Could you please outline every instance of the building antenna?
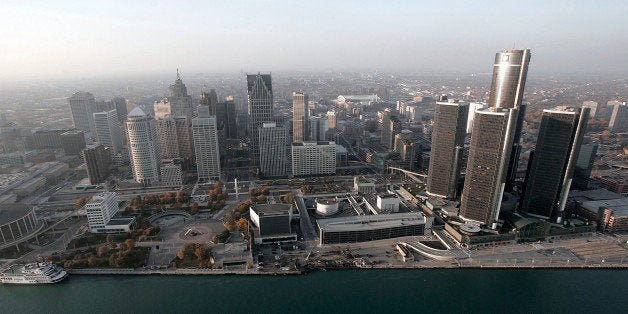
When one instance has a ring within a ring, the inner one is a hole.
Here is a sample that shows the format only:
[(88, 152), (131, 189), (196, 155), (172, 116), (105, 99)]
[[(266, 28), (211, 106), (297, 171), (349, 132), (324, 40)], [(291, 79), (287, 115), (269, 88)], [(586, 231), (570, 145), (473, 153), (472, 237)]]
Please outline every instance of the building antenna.
[(178, 67), (176, 70), (177, 78), (178, 79), (180, 79), (179, 71)]

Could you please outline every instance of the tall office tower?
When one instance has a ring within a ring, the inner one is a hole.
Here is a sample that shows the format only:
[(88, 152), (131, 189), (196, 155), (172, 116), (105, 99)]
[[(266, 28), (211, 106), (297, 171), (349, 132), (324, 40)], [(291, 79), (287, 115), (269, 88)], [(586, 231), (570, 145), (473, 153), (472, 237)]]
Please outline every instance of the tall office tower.
[(526, 78), (531, 55), (529, 49), (523, 50), (505, 50), (496, 54), (488, 105), (492, 108), (518, 108), (519, 117), (513, 121), (515, 127), (513, 145), (509, 162), (506, 183), (506, 191), (512, 191), (514, 182), (516, 175), (521, 147), (520, 138), (526, 107), (522, 102)]
[(72, 131), (68, 131), (61, 134), (60, 137), (61, 145), (66, 155), (80, 155), (80, 152), (86, 147), (86, 143), (83, 131), (73, 130)]
[(94, 97), (91, 93), (85, 92), (77, 92), (67, 99), (69, 103), (75, 128), (84, 132), (89, 133), (93, 132), (93, 116), (95, 105), (95, 101)]
[(327, 132), (329, 129), (328, 125), (328, 121), (326, 117), (320, 117), (316, 116), (309, 118), (309, 131), (308, 140), (313, 141), (325, 141)]
[(107, 111), (94, 113), (93, 116), (96, 136), (99, 142), (105, 146), (111, 148), (113, 154), (119, 153), (122, 149), (122, 138), (120, 127), (118, 122), (117, 111), (114, 109)]
[(593, 167), (597, 152), (598, 148), (598, 144), (585, 137), (579, 151), (577, 160), (574, 172), (574, 177), (572, 187), (572, 189), (584, 190), (588, 189), (591, 172)]
[(158, 102), (154, 102), (153, 107), (154, 118), (157, 120), (165, 118), (167, 116), (172, 114), (172, 108), (170, 103), (167, 98), (165, 98)]
[(320, 142), (306, 141), (304, 142), (292, 143), (291, 150), (292, 175), (296, 176), (317, 175), (326, 175), (335, 174), (336, 170), (336, 146), (335, 142), (319, 141)]
[(258, 132), (259, 136), (259, 140), (260, 162), (259, 160), (261, 174), (266, 177), (277, 177), (286, 176), (286, 128), (275, 123), (271, 122), (272, 123), (263, 123)]
[(295, 143), (300, 143), (309, 140), (308, 132), (309, 120), (308, 95), (304, 93), (298, 92), (293, 92), (293, 137), (292, 141)]
[(381, 144), (385, 147), (392, 150), (394, 147), (394, 139), (395, 135), (401, 131), (401, 123), (396, 114), (389, 109), (387, 109), (383, 112), (382, 119), (381, 140)]
[(101, 144), (97, 143), (95, 144), (89, 145), (82, 151), (83, 159), (85, 163), (90, 184), (94, 185), (102, 183), (106, 180), (110, 173), (111, 157), (110, 149)]
[(486, 108), (488, 104), (484, 103), (469, 103), (469, 107), (468, 114), (466, 130), (467, 133), (470, 134), (472, 133), (474, 118), (475, 117), (474, 112), (479, 109)]
[(248, 122), (248, 133), (250, 140), (252, 156), (252, 159), (255, 164), (258, 164), (260, 159), (259, 150), (259, 129), (266, 123), (273, 121), (273, 99), (271, 75), (269, 74), (258, 74), (256, 75), (247, 75), (247, 90), (248, 112), (249, 117)]
[(571, 184), (582, 140), (586, 130), (586, 126), (589, 114), (589, 108), (558, 108), (554, 110), (544, 110), (540, 126), (535, 150), (531, 162), (521, 207), (522, 212), (535, 216), (556, 221), (560, 224), (562, 218)]
[(112, 101), (103, 100), (99, 100), (95, 102), (95, 106), (94, 107), (93, 112), (99, 112), (108, 111), (114, 109), (115, 109), (114, 105)]
[(225, 133), (227, 138), (232, 139), (238, 139), (237, 119), (236, 112), (236, 107), (235, 102), (232, 96), (228, 96), (223, 104), (226, 108), (226, 114), (224, 123), (225, 125)]
[(501, 202), (506, 182), (509, 158), (511, 153), (516, 121), (518, 116), (517, 108), (494, 108), (480, 109), (475, 112), (473, 134), (470, 145), (466, 174), (461, 201), (460, 214), (463, 218), (479, 222), (495, 230), (500, 208)]
[(591, 118), (595, 118), (597, 116), (598, 108), (599, 110), (599, 105), (597, 102), (593, 101), (584, 101), (581, 107), (584, 108), (588, 108), (590, 109), (589, 113), (589, 117)]
[(456, 192), (462, 164), (465, 137), (466, 133), (467, 119), (469, 107), (468, 103), (442, 102), (437, 102), (435, 113), (435, 122), (432, 137), (432, 145), (431, 156), (429, 166), (429, 175), (427, 185), (427, 191), (431, 194), (451, 199), (457, 197)]
[(404, 144), (409, 141), (412, 142), (415, 137), (412, 131), (407, 129), (403, 129), (400, 133), (395, 135), (394, 146), (394, 151), (400, 154)]
[(125, 121), (128, 114), (127, 109), (127, 102), (125, 98), (121, 97), (114, 97), (111, 101), (113, 104), (117, 114), (118, 121), (121, 123)]
[(216, 106), (218, 103), (218, 99), (217, 94), (214, 89), (211, 89), (210, 92), (202, 92), (200, 95), (200, 100), (199, 104), (203, 106), (208, 106), (209, 108), (210, 115), (215, 116), (216, 114), (216, 110), (217, 110)]
[(621, 104), (615, 104), (613, 108), (612, 114), (609, 123), (609, 127), (608, 127), (611, 132), (617, 132), (619, 133), (628, 132), (628, 106), (625, 102)]
[(182, 81), (179, 74), (177, 69), (177, 78), (174, 83), (169, 88), (170, 95), (168, 97), (168, 101), (170, 104), (170, 114), (177, 116), (186, 116), (190, 118), (194, 117), (194, 106), (192, 101), (192, 97), (187, 93), (187, 89), (185, 85)]
[(150, 186), (158, 183), (160, 179), (161, 151), (158, 142), (155, 121), (142, 107), (136, 107), (128, 114), (126, 124), (129, 150), (132, 168), (135, 181), (145, 186)]
[(161, 157), (164, 159), (182, 158), (193, 159), (194, 155), (192, 142), (191, 127), (189, 118), (185, 116), (176, 116), (168, 115), (162, 119), (156, 120), (157, 137), (161, 151)]
[(207, 181), (215, 179), (220, 179), (221, 172), (220, 163), (217, 124), (216, 117), (210, 114), (210, 107), (207, 105), (198, 105), (198, 116), (192, 120), (192, 130), (197, 169), (198, 177), (199, 181)]
[(329, 129), (335, 129), (337, 125), (337, 114), (336, 112), (332, 110), (333, 111), (328, 111), (326, 115), (329, 123)]

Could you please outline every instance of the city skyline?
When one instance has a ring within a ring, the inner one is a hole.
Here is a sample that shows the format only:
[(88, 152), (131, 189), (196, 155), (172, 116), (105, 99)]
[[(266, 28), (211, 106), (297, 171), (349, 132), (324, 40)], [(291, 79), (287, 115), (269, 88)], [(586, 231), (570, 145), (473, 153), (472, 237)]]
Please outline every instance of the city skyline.
[[(172, 10), (174, 5), (161, 2), (143, 3), (126, 3), (121, 11), (119, 3), (91, 2), (86, 4), (56, 3), (29, 4), (10, 2), (4, 5), (5, 16), (0, 20), (6, 42), (5, 56), (0, 63), (4, 70), (0, 77), (0, 81), (38, 77), (63, 78), (86, 75), (107, 76), (166, 71), (178, 67), (185, 71), (283, 71), (298, 69), (306, 71), (325, 70), (438, 71), (487, 72), (483, 61), (495, 51), (514, 47), (529, 47), (535, 49), (535, 71), (553, 73), (623, 73), (627, 67), (621, 56), (627, 52), (628, 46), (618, 38), (625, 38), (628, 31), (618, 23), (606, 23), (615, 20), (621, 20), (628, 4), (617, 1), (604, 2), (582, 1), (568, 6), (558, 3), (470, 3), (455, 1), (444, 4), (399, 2), (385, 5), (372, 2), (349, 2), (345, 3), (311, 2), (300, 4), (299, 9), (308, 13), (296, 22), (289, 13), (295, 6), (284, 2), (261, 3), (244, 1), (233, 3), (215, 3), (210, 6), (197, 2), (185, 3)], [(213, 12), (213, 18), (204, 18), (207, 11)], [(166, 16), (177, 23), (163, 22)]]

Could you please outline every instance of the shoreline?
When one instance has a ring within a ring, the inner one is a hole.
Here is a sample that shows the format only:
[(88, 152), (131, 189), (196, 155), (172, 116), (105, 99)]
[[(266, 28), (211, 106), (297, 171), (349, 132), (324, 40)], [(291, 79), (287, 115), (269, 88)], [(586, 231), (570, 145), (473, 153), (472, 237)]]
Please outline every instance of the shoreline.
[(227, 275), (243, 275), (266, 276), (288, 275), (292, 276), (308, 274), (309, 272), (333, 270), (331, 271), (354, 270), (358, 269), (365, 270), (382, 270), (389, 269), (393, 270), (406, 269), (410, 270), (427, 269), (487, 269), (491, 270), (500, 269), (589, 269), (593, 270), (598, 269), (628, 269), (628, 266), (617, 264), (609, 264), (607, 265), (569, 265), (519, 265), (515, 266), (509, 265), (468, 265), (456, 266), (452, 265), (432, 266), (419, 265), (415, 266), (356, 267), (312, 267), (301, 270), (283, 271), (272, 272), (268, 271), (261, 272), (256, 270), (221, 270), (199, 269), (104, 269), (100, 268), (88, 269), (67, 269), (66, 271), (71, 275), (155, 275), (178, 276), (188, 276)]

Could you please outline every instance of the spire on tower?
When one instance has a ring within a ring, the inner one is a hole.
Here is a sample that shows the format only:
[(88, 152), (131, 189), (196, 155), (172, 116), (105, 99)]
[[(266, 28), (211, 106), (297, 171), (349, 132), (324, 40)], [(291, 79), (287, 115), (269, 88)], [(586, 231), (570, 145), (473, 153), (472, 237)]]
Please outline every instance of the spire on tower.
[(179, 71), (178, 68), (176, 69), (177, 79), (180, 79)]

